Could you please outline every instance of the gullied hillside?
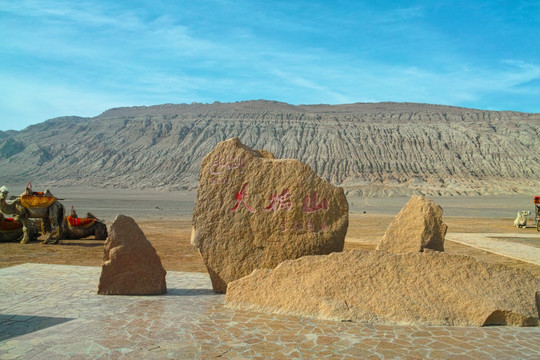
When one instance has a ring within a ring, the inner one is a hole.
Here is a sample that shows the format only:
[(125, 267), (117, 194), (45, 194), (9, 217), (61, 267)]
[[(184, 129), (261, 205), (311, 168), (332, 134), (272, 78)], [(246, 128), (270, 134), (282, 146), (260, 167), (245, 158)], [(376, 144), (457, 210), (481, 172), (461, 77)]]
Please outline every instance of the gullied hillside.
[(53, 184), (79, 184), (109, 187), (178, 189), (196, 189), (201, 159), (220, 141), (236, 136), (251, 148), (269, 150), (278, 158), (294, 158), (309, 164), (317, 174), (357, 195), (378, 196), (421, 194), (434, 195), (469, 195), (531, 193), (540, 189), (540, 114), (486, 111), (435, 105), (396, 103), (297, 106), (269, 101), (247, 101), (249, 102), (179, 105), (168, 105), (111, 109), (94, 118), (67, 117), (53, 119), (18, 132), (11, 131), (0, 133), (1, 182), (25, 181), (46, 182)]

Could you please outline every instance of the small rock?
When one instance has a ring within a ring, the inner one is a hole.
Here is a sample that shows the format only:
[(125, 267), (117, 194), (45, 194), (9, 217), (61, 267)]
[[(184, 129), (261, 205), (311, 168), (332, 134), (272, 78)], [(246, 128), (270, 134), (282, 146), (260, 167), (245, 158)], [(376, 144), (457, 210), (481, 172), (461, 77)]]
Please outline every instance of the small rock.
[(98, 294), (107, 295), (155, 295), (167, 293), (165, 278), (166, 274), (160, 259), (151, 243), (147, 240), (143, 232), (132, 218), (122, 215), (118, 215), (110, 227), (110, 234), (104, 245), (104, 260), (98, 288)]
[(412, 196), (391, 223), (387, 229), (376, 249), (397, 254), (411, 252), (422, 252), (426, 249), (440, 251), (444, 251), (444, 239), (447, 229), (447, 225), (443, 223), (442, 219), (443, 209), (430, 199), (424, 196)]

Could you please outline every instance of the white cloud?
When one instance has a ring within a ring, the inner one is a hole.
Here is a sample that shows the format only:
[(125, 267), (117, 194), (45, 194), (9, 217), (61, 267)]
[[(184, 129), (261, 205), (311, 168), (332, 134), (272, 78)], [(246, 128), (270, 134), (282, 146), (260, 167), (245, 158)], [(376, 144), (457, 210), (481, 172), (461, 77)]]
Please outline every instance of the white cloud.
[(221, 1), (178, 3), (171, 1), (157, 1), (150, 6), (140, 3), (52, 0), (0, 1), (0, 121), (28, 119), (35, 122), (66, 114), (93, 116), (112, 106), (149, 105), (170, 102), (232, 101), (263, 98), (294, 103), (341, 103), (363, 101), (403, 101), (436, 103), (472, 107), (487, 104), (494, 93), (497, 97), (496, 106), (512, 107), (504, 104), (506, 96), (521, 97), (531, 105), (540, 94), (540, 65), (529, 57), (511, 53), (516, 57), (499, 60), (464, 51), (471, 44), (436, 25), (433, 8), (427, 5), (404, 8), (369, 6), (364, 3), (349, 6), (350, 13), (310, 2), (294, 3), (279, 1), (256, 6), (251, 2)]
[(399, 8), (392, 10), (381, 19), (379, 20), (386, 22), (390, 22), (401, 21), (418, 18), (421, 18), (425, 16), (423, 7), (410, 7), (408, 8)]
[[(508, 69), (503, 72), (507, 75), (503, 79), (507, 87), (517, 86), (523, 84), (528, 83), (532, 81), (540, 80), (540, 64), (535, 64), (527, 63), (521, 60), (509, 59), (501, 60), (501, 64), (508, 65)], [(540, 92), (539, 88), (537, 92)]]

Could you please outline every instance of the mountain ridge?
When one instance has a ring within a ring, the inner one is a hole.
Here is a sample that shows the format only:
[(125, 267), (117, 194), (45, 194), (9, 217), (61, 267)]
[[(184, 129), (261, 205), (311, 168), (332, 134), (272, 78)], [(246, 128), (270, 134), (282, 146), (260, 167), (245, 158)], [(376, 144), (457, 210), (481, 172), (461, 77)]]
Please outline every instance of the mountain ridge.
[(367, 196), (420, 195), (475, 195), (527, 193), (540, 187), (540, 114), (505, 111), (489, 111), (440, 105), (390, 102), (331, 105), (297, 105), (265, 100), (254, 100), (234, 103), (192, 104), (169, 104), (112, 108), (93, 118), (73, 116), (54, 118), (16, 132), (3, 132), (0, 137), (0, 164), (4, 170), (3, 182), (29, 181), (63, 185), (85, 184), (100, 187), (152, 188), (168, 190), (196, 188), (201, 160), (220, 141), (236, 136), (251, 148), (269, 150), (278, 158), (295, 158), (310, 165), (318, 175), (356, 195)]

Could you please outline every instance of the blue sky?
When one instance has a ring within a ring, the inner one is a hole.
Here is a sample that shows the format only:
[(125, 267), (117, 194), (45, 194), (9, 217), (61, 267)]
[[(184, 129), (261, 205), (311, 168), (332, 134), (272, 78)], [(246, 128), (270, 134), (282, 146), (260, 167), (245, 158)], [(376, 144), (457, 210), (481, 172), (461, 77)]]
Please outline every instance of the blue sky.
[(112, 107), (170, 103), (213, 102), (230, 102), (255, 99), (277, 100), (293, 104), (342, 103), (391, 101), (432, 103), (492, 110), (510, 110), (540, 113), (540, 0), (490, 1), (291, 1), (204, 0), (192, 1), (155, 0), (143, 1), (0, 0), (0, 130), (17, 129), (63, 115), (95, 116)]

